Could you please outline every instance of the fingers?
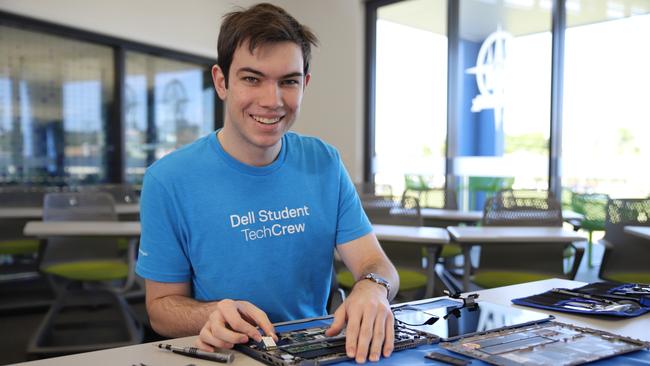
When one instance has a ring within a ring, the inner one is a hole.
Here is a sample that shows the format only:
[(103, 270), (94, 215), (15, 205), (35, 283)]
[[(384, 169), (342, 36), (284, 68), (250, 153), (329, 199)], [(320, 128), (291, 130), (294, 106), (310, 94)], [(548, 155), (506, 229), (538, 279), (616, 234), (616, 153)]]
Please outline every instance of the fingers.
[[(256, 342), (261, 342), (261, 334), (255, 326), (245, 320), (240, 313), (241, 310), (248, 315), (253, 311), (254, 305), (244, 302), (237, 302), (230, 300), (224, 300), (219, 303), (218, 309), (223, 317), (225, 324), (236, 333), (240, 333), (239, 340), (219, 337), (235, 343), (244, 343), (248, 341), (248, 337), (253, 338)], [(219, 330), (220, 335), (228, 335), (227, 329), (224, 328)], [(216, 333), (215, 336), (219, 336)]]
[(394, 325), (394, 316), (390, 309), (386, 318), (385, 327), (385, 336), (383, 348), (383, 357), (390, 357), (394, 349), (395, 330)]
[[(358, 336), (356, 342), (356, 352), (354, 355), (356, 363), (364, 363), (367, 357), (370, 361), (375, 362), (379, 361), (381, 356), (388, 357), (391, 355), (394, 348), (394, 320), (393, 315), (389, 307), (385, 307), (379, 303), (371, 304), (366, 305), (363, 314), (361, 324), (358, 331)], [(350, 323), (348, 323), (348, 331), (350, 328)], [(347, 338), (350, 333), (346, 333)]]
[(386, 320), (385, 316), (377, 316), (374, 320), (374, 324), (370, 348), (368, 355), (368, 360), (375, 362), (379, 360), (384, 343), (385, 337), (385, 330)]
[(248, 342), (251, 338), (258, 342), (261, 342), (261, 334), (255, 325), (259, 325), (264, 332), (270, 335), (277, 341), (273, 326), (265, 313), (251, 303), (243, 301), (223, 300), (217, 304), (216, 310), (211, 313), (208, 320), (201, 330), (198, 338), (196, 344), (201, 349), (212, 351), (214, 347), (223, 348), (231, 348), (236, 344)]
[(214, 347), (200, 340), (200, 337), (196, 339), (194, 343), (195, 347), (203, 351), (210, 352), (214, 352)]
[(215, 311), (215, 312), (211, 314), (209, 319), (200, 331), (198, 340), (209, 346), (223, 348), (232, 348), (235, 343), (243, 343), (248, 341), (248, 339), (245, 335), (232, 331), (226, 327), (225, 322), (221, 313)]
[[(375, 318), (377, 314), (375, 307), (366, 307), (366, 308), (361, 317), (361, 324), (359, 328), (356, 348), (355, 361), (358, 363), (364, 363), (369, 353), (369, 346), (374, 334), (375, 323), (379, 320)], [(381, 340), (383, 342), (383, 334)]]
[(357, 348), (358, 342), (359, 332), (361, 327), (362, 315), (359, 311), (351, 311), (348, 313), (348, 317), (346, 329), (346, 352), (347, 356), (351, 358), (355, 358), (357, 354), (358, 346)]
[[(239, 306), (240, 311), (242, 311), (243, 315), (249, 319), (263, 330), (264, 334), (272, 337), (274, 341), (278, 341), (278, 337), (275, 333), (275, 330), (271, 322), (266, 313), (252, 304), (247, 302), (242, 302)], [(261, 336), (257, 340), (253, 334), (253, 338), (258, 342), (261, 341)], [(259, 330), (258, 332), (256, 328), (256, 334), (259, 335)]]
[(344, 304), (341, 304), (334, 313), (334, 318), (332, 323), (325, 333), (326, 336), (333, 336), (337, 335), (341, 332), (345, 325), (346, 317), (346, 312)]

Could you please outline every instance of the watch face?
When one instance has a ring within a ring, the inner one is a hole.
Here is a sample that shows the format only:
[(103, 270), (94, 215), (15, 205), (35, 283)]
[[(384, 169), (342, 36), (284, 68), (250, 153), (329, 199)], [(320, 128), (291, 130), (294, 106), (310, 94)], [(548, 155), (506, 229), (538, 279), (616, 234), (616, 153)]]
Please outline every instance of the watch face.
[(390, 292), (390, 284), (388, 281), (374, 273), (369, 273), (363, 277), (367, 279), (374, 281), (374, 282), (383, 286)]

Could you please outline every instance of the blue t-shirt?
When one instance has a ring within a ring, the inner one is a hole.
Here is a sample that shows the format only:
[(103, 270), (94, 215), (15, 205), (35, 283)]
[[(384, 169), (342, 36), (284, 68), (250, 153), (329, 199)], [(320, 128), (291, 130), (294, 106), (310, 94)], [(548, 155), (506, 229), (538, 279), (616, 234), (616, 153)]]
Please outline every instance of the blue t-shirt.
[(158, 160), (146, 171), (141, 199), (141, 215), (142, 233), (136, 271), (142, 277), (160, 282), (192, 282), (193, 297), (204, 302), (226, 298), (249, 301), (264, 310), (273, 322), (325, 315), (335, 245), (346, 243), (369, 233), (372, 229), (351, 181), (336, 150), (319, 139), (290, 132), (284, 135), (280, 155), (271, 165), (255, 167), (241, 163), (225, 152), (213, 133)]

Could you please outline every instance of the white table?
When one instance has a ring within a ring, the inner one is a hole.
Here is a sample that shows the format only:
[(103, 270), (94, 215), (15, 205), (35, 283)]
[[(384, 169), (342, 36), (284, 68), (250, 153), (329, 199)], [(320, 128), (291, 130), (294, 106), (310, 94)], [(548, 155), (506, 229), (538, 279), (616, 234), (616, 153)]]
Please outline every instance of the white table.
[[(554, 315), (557, 321), (593, 328), (647, 341), (650, 341), (650, 314), (634, 318), (614, 320), (595, 317), (583, 316), (518, 306), (511, 303), (511, 299), (542, 293), (555, 287), (572, 288), (579, 287), (586, 284), (581, 282), (558, 279), (552, 279), (480, 291), (478, 301), (487, 301), (512, 307), (526, 309)], [(95, 366), (130, 365), (164, 365), (179, 366), (193, 364), (200, 366), (216, 366), (215, 362), (189, 358), (160, 350), (155, 347), (155, 343), (144, 344), (79, 354), (24, 363), (19, 364), (23, 366), (82, 366), (91, 365)], [(262, 364), (242, 354), (237, 352), (233, 366), (257, 366)], [(181, 346), (192, 345), (196, 337), (192, 336), (165, 341), (165, 343)], [(377, 365), (390, 364), (390, 359), (380, 361)], [(426, 302), (431, 300), (422, 300), (417, 302)]]
[[(484, 212), (475, 210), (469, 211), (447, 209), (427, 208), (422, 208), (421, 213), (426, 226), (442, 227), (453, 226), (463, 223), (472, 225), (481, 222)], [(584, 219), (584, 215), (571, 210), (563, 210), (562, 213), (564, 221), (571, 222), (580, 221)]]
[(140, 235), (141, 229), (140, 222), (134, 221), (39, 221), (28, 221), (23, 231), (25, 236), (31, 236), (43, 238), (55, 236), (103, 236), (136, 237)]
[(470, 252), (473, 245), (488, 245), (491, 243), (558, 243), (570, 243), (585, 240), (583, 236), (573, 231), (564, 229), (560, 227), (465, 227), (455, 226), (447, 228), (451, 236), (452, 241), (461, 245), (463, 251), (464, 259), (463, 288), (468, 290), (469, 286), (471, 265)]
[[(0, 219), (40, 219), (43, 215), (43, 207), (0, 207)], [(115, 210), (118, 215), (130, 215), (139, 214), (140, 210), (139, 203), (133, 204), (115, 204)]]
[(568, 221), (576, 221), (580, 222), (584, 219), (584, 215), (581, 214), (571, 210), (562, 210), (562, 212), (563, 220)]
[(625, 226), (624, 228), (624, 232), (635, 236), (650, 240), (650, 226)]
[(415, 227), (395, 225), (381, 225), (377, 224), (372, 227), (379, 241), (386, 240), (394, 241), (402, 243), (425, 244), (427, 251), (427, 264), (429, 267), (427, 273), (427, 284), (425, 290), (425, 297), (432, 297), (434, 292), (435, 278), (435, 265), (442, 246), (449, 243), (449, 235), (445, 229), (426, 227)]
[(481, 221), (483, 215), (483, 211), (466, 211), (449, 209), (427, 208), (422, 208), (421, 213), (425, 226), (444, 227), (451, 225), (457, 225), (462, 223), (469, 224), (475, 224)]

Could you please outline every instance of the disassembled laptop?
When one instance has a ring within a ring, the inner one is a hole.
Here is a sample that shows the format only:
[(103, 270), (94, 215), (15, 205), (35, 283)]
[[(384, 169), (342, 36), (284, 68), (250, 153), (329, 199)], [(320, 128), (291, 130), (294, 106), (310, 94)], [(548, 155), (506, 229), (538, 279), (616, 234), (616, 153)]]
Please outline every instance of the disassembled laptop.
[[(436, 306), (440, 299), (431, 302), (394, 308), (395, 320), (395, 352), (424, 345), (439, 344), (440, 348), (497, 365), (572, 365), (593, 361), (626, 353), (649, 348), (650, 344), (642, 341), (605, 332), (552, 321), (553, 317), (544, 314), (486, 303), (475, 302), (478, 294), (471, 294), (466, 297), (448, 293), (449, 297), (454, 300), (451, 307), (449, 299)], [(240, 351), (268, 365), (283, 366), (308, 365), (324, 365), (349, 360), (345, 351), (345, 333), (330, 337), (324, 335), (328, 325), (277, 333), (279, 341), (275, 343), (271, 337), (263, 337), (262, 343), (253, 341), (235, 347)], [(464, 334), (435, 334), (436, 329), (447, 321), (456, 321), (450, 328), (457, 328), (460, 316), (475, 317), (482, 306), (488, 311), (496, 306), (513, 314), (499, 314), (499, 319), (523, 319), (519, 313), (523, 312), (538, 315), (503, 326), (499, 324), (489, 327), (484, 324)], [(466, 360), (432, 351), (427, 357), (451, 364), (466, 365)], [(412, 315), (417, 312), (421, 315), (414, 323)], [(437, 311), (444, 316), (434, 314), (432, 309)]]

